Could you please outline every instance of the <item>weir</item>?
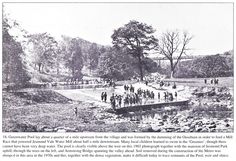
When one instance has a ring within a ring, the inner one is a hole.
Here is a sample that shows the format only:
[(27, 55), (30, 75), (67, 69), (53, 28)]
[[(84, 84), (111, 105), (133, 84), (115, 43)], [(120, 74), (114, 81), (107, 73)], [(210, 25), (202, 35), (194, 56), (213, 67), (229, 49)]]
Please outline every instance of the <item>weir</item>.
[(151, 104), (139, 105), (138, 105), (123, 107), (116, 109), (116, 112), (120, 114), (126, 113), (128, 112), (141, 111), (150, 110), (163, 107), (172, 106), (181, 106), (188, 107), (188, 104), (189, 100), (182, 100), (180, 101), (161, 102)]

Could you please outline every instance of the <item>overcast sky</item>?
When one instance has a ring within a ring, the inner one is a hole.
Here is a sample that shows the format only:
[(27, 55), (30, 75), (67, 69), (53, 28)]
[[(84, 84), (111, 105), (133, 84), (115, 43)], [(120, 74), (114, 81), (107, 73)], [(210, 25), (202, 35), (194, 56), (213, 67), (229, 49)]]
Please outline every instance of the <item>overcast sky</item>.
[(167, 30), (186, 30), (195, 37), (191, 41), (192, 54), (212, 54), (221, 53), (225, 51), (233, 49), (233, 3), (4, 3), (4, 10), (9, 13), (11, 18), (17, 20), (22, 27), (31, 33), (47, 32), (58, 38), (62, 35), (67, 35), (73, 37), (79, 37), (89, 41), (104, 45), (111, 45), (111, 37), (113, 30), (118, 28), (129, 22), (131, 20), (136, 20), (153, 26), (156, 30), (156, 36), (159, 37), (161, 33)]

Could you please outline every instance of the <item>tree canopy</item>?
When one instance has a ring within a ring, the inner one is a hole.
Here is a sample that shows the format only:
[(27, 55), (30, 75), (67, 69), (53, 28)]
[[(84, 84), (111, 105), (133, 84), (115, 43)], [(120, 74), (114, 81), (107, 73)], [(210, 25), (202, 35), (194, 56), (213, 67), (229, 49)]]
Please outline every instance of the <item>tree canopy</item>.
[(22, 59), (21, 57), (23, 52), (21, 44), (14, 39), (9, 33), (9, 29), (14, 26), (12, 26), (8, 24), (8, 19), (6, 18), (4, 18), (2, 22), (3, 24), (3, 29), (2, 33), (3, 35), (2, 50), (3, 76), (3, 82), (10, 83), (14, 83), (20, 85), (24, 85), (30, 79), (28, 75), (27, 74), (24, 64), (22, 63)]
[(140, 75), (140, 79), (143, 80), (143, 59), (148, 53), (148, 51), (152, 50), (156, 50), (158, 46), (158, 42), (157, 38), (153, 35), (155, 31), (152, 26), (147, 25), (147, 24), (133, 20), (123, 26), (115, 30), (111, 37), (113, 41), (112, 42), (115, 48), (119, 49), (122, 48), (126, 48), (127, 50), (127, 54), (131, 54), (132, 56), (138, 60), (139, 66), (138, 64)]
[(138, 71), (133, 68), (137, 63), (138, 62), (129, 55), (125, 55), (124, 53), (126, 53), (125, 49), (121, 50), (114, 48), (110, 48), (105, 52), (103, 53), (99, 59), (98, 68), (98, 75), (104, 78), (114, 79), (118, 80), (122, 80), (129, 79), (134, 76), (137, 76)]

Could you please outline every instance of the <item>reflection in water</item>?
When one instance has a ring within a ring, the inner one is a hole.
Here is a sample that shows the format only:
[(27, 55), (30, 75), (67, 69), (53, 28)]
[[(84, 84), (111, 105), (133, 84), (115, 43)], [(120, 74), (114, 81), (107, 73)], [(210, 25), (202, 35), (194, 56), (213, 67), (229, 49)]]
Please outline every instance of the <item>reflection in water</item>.
[(127, 118), (131, 121), (149, 121), (154, 122), (160, 120), (160, 119), (163, 120), (167, 119), (169, 117), (175, 116), (179, 111), (186, 110), (186, 107), (185, 109), (181, 108), (179, 109), (173, 106), (171, 110), (165, 110), (165, 108), (155, 109), (147, 111), (141, 111), (129, 112), (122, 115), (123, 117)]

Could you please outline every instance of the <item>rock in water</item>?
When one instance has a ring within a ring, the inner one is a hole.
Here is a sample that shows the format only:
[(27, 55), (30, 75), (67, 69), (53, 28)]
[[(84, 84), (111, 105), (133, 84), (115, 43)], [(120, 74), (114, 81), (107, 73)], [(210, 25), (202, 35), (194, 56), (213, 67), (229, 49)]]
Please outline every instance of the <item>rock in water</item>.
[(58, 129), (57, 132), (60, 133), (65, 133), (67, 131), (64, 129)]

